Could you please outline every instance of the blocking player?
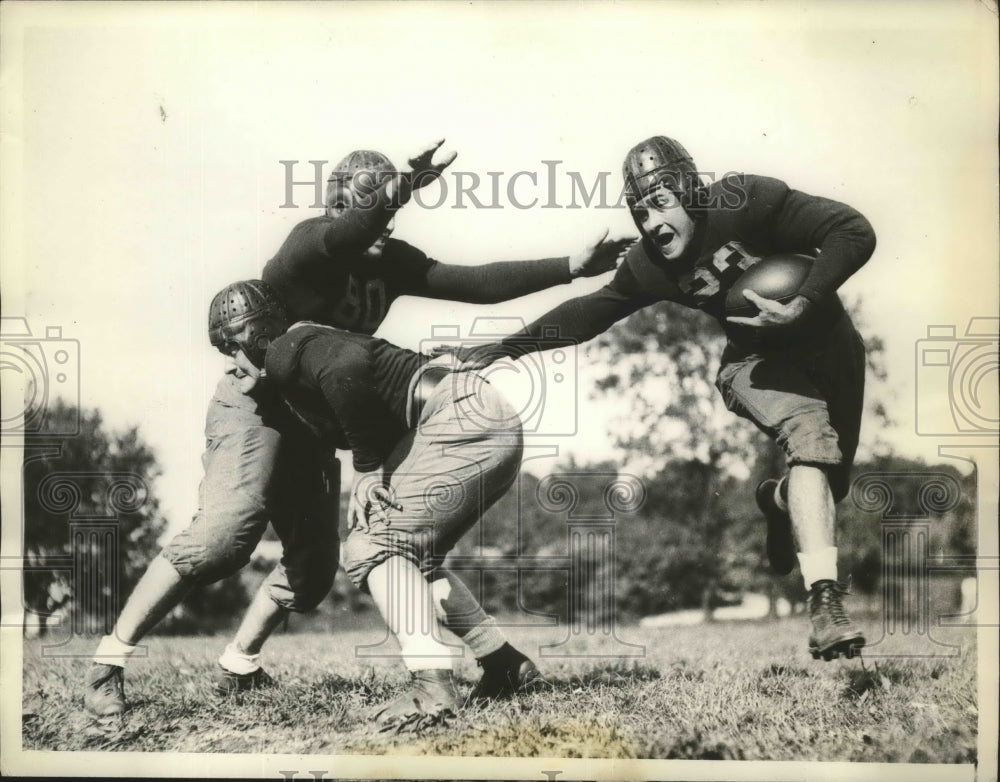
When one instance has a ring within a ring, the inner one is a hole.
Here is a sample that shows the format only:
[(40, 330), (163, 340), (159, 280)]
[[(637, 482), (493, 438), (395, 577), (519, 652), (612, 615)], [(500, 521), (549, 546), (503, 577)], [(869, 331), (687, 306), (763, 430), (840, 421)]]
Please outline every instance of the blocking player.
[[(265, 355), (267, 380), (328, 449), (350, 450), (356, 475), (351, 493), (351, 530), (343, 545), (343, 566), (354, 584), (370, 594), (400, 645), (402, 658), (412, 676), (411, 687), (396, 700), (378, 707), (374, 713), (380, 724), (405, 726), (458, 710), (460, 702), (451, 674), (451, 650), (441, 641), (436, 619), (474, 648), (477, 634), (498, 632), (461, 580), (442, 565), (445, 555), (517, 478), (523, 447), (521, 423), (516, 413), (497, 391), (477, 376), (463, 376), (463, 383), (446, 382), (450, 370), (428, 361), (426, 357), (376, 338), (302, 321), (270, 343)], [(507, 644), (493, 655), (516, 661), (522, 687), (539, 676), (534, 664)], [(270, 317), (281, 318), (272, 306)]]
[[(85, 705), (92, 714), (108, 717), (125, 711), (123, 668), (139, 642), (197, 583), (210, 583), (236, 572), (247, 563), (269, 520), (283, 542), (283, 558), (258, 590), (235, 636), (219, 659), (218, 690), (229, 693), (270, 684), (259, 660), (264, 642), (289, 613), (313, 609), (329, 591), (337, 566), (328, 543), (336, 537), (337, 518), (331, 511), (339, 491), (339, 466), (327, 459), (326, 469), (275, 393), (260, 377), (260, 370), (244, 360), (231, 366), (218, 385), (208, 410), (199, 509), (190, 527), (175, 537), (152, 563), (129, 598), (111, 634), (102, 639), (86, 677)], [(409, 244), (391, 237), (395, 213), (410, 200), (413, 191), (436, 180), (457, 155), (439, 152), (443, 139), (410, 158), (411, 170), (401, 174), (384, 154), (372, 151), (353, 151), (337, 164), (327, 182), (325, 214), (299, 222), (263, 270), (263, 279), (275, 288), (293, 320), (309, 320), (369, 335), (379, 327), (396, 297), (411, 295), (478, 303), (495, 303), (612, 269), (624, 243), (598, 239), (570, 257), (461, 266), (437, 262)], [(473, 650), (483, 667), (484, 695), (506, 696), (517, 683), (519, 661), (490, 655), (503, 647), (503, 638), (488, 619)], [(212, 314), (213, 343), (222, 350), (220, 326), (232, 314), (223, 303)]]
[[(656, 135), (631, 148), (623, 164), (626, 200), (641, 236), (610, 283), (594, 293), (565, 302), (519, 332), (494, 345), (462, 348), (457, 354), (467, 368), (481, 368), (500, 357), (515, 357), (546, 347), (545, 333), (585, 342), (637, 310), (666, 300), (708, 312), (720, 322), (728, 338), (716, 384), (728, 409), (756, 424), (784, 450), (789, 468), (785, 477), (762, 481), (755, 496), (768, 524), (767, 551), (773, 569), (785, 576), (798, 560), (807, 591), (812, 627), (808, 648), (816, 659), (850, 655), (864, 645), (864, 637), (844, 613), (835, 542), (835, 504), (847, 494), (849, 473), (858, 443), (864, 389), (865, 349), (835, 291), (871, 257), (876, 239), (870, 223), (850, 206), (793, 190), (777, 179), (759, 176), (727, 178), (704, 187), (691, 157), (677, 141)], [(808, 253), (816, 258), (796, 298), (785, 304), (743, 291), (760, 310), (754, 317), (726, 318), (725, 295), (740, 274), (763, 257), (780, 252)]]

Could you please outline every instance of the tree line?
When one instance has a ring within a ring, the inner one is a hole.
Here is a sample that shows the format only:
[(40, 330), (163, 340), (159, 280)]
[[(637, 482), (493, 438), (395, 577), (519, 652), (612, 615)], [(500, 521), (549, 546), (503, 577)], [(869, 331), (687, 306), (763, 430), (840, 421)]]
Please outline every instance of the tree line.
[[(452, 553), (489, 610), (566, 616), (594, 599), (590, 585), (569, 576), (573, 519), (599, 520), (614, 551), (611, 560), (598, 551), (586, 569), (587, 579), (598, 578), (614, 600), (603, 607), (622, 619), (697, 607), (709, 618), (716, 607), (737, 603), (748, 590), (800, 601), (798, 574), (780, 580), (769, 573), (764, 555), (764, 525), (752, 497), (757, 481), (783, 472), (783, 456), (768, 439), (726, 410), (712, 383), (725, 344), (715, 324), (698, 312), (668, 305), (640, 311), (585, 347), (591, 365), (600, 369), (591, 396), (614, 401), (618, 415), (608, 435), (621, 457), (612, 462), (581, 464), (571, 457), (555, 469), (561, 491), (573, 494), (572, 507), (551, 502), (552, 480), (526, 473)], [(45, 420), (51, 432), (71, 431), (67, 421), (79, 418), (79, 435), (58, 440), (34, 439), (23, 464), (25, 609), (40, 617), (69, 612), (76, 627), (104, 633), (155, 552), (166, 525), (153, 489), (161, 468), (135, 427), (108, 431), (98, 410), (79, 410), (56, 401)], [(867, 496), (848, 498), (839, 506), (838, 537), (843, 571), (858, 592), (871, 593), (878, 589), (887, 566), (882, 519), (888, 517), (929, 521), (928, 552), (953, 557), (975, 555), (974, 479), (946, 466), (932, 466), (894, 454), (878, 436), (892, 420), (880, 340), (866, 334), (869, 364), (868, 427), (862, 434), (871, 455), (856, 466), (855, 476), (872, 476)], [(184, 633), (219, 630), (241, 613), (255, 584), (272, 563), (258, 561), (255, 566), (218, 584), (197, 588), (162, 626), (164, 632)], [(641, 498), (615, 507), (607, 490), (617, 479), (641, 485)], [(339, 578), (330, 603), (354, 611), (367, 605)], [(955, 502), (926, 501), (923, 485), (955, 495)], [(892, 509), (878, 505), (879, 491), (890, 493)]]

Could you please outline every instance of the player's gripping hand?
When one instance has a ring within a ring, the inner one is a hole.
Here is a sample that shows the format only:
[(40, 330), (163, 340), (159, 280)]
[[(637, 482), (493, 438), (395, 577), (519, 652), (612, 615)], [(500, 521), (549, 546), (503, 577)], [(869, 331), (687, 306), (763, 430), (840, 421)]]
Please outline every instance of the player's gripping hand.
[(457, 158), (457, 151), (450, 151), (438, 152), (446, 139), (441, 138), (427, 145), (408, 159), (408, 164), (412, 170), (407, 176), (413, 191), (426, 186), (437, 180), (448, 166)]
[(634, 237), (621, 237), (608, 240), (609, 230), (605, 228), (600, 234), (586, 244), (577, 252), (569, 256), (569, 269), (572, 277), (592, 277), (617, 268), (624, 258), (626, 252), (632, 244), (636, 241)]
[(391, 508), (399, 511), (403, 510), (402, 506), (393, 500), (391, 490), (385, 485), (383, 468), (365, 473), (356, 471), (351, 489), (348, 521), (351, 529), (359, 528), (368, 529), (370, 519), (376, 518), (385, 523), (390, 522), (386, 511)]
[(759, 313), (752, 317), (728, 317), (727, 322), (752, 327), (780, 327), (794, 324), (803, 318), (811, 309), (811, 302), (803, 296), (797, 296), (786, 304), (763, 297), (751, 290), (747, 289), (742, 291), (744, 297), (758, 307)]

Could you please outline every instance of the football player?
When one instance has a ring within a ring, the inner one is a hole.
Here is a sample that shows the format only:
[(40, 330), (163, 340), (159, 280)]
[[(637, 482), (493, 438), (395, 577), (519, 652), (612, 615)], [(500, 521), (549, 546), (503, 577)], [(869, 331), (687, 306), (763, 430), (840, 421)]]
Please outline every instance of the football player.
[[(257, 592), (235, 636), (220, 658), (218, 689), (227, 694), (271, 683), (260, 663), (261, 646), (288, 614), (313, 609), (329, 591), (338, 563), (330, 558), (338, 521), (331, 509), (339, 492), (339, 470), (335, 460), (324, 460), (256, 367), (238, 355), (218, 385), (208, 411), (199, 510), (188, 528), (176, 536), (151, 564), (124, 606), (112, 633), (101, 640), (85, 682), (85, 707), (96, 716), (112, 716), (125, 711), (123, 668), (139, 642), (184, 596), (194, 584), (214, 582), (240, 570), (247, 563), (269, 521), (283, 543), (282, 559)], [(625, 242), (600, 238), (568, 257), (462, 266), (438, 262), (411, 245), (392, 237), (395, 214), (418, 189), (436, 180), (457, 155), (440, 151), (442, 139), (411, 157), (409, 171), (401, 174), (383, 153), (357, 150), (340, 161), (327, 181), (325, 214), (299, 222), (263, 270), (263, 279), (275, 288), (293, 321), (308, 320), (364, 334), (374, 333), (397, 297), (411, 295), (478, 303), (495, 303), (613, 269)], [(484, 669), (484, 688), (506, 696), (512, 688), (491, 686), (517, 677), (520, 661), (495, 654), (506, 644), (494, 622), (488, 618), (467, 639)], [(229, 351), (220, 326), (246, 302), (215, 301), (209, 324), (216, 347)]]
[[(343, 567), (354, 584), (371, 595), (401, 647), (401, 657), (412, 675), (411, 687), (396, 700), (378, 707), (374, 713), (379, 723), (405, 726), (456, 711), (460, 703), (451, 674), (451, 651), (441, 640), (437, 619), (475, 649), (478, 635), (497, 632), (462, 581), (442, 565), (446, 554), (517, 478), (523, 447), (520, 417), (494, 388), (474, 374), (450, 375), (448, 368), (380, 339), (306, 321), (298, 323), (268, 345), (264, 357), (258, 348), (248, 356), (255, 365), (265, 358), (268, 381), (328, 450), (350, 450), (356, 477), (350, 493), (350, 531), (343, 545)], [(534, 665), (507, 643), (492, 656), (509, 659), (510, 680), (498, 683), (509, 690), (517, 682), (522, 688), (539, 677)], [(268, 317), (277, 322), (281, 317), (272, 304)], [(485, 683), (482, 679), (472, 694), (482, 695)]]
[[(768, 523), (767, 550), (772, 568), (784, 576), (798, 560), (807, 591), (812, 628), (808, 646), (814, 657), (851, 656), (866, 640), (845, 613), (837, 570), (834, 505), (847, 494), (849, 473), (858, 443), (864, 390), (865, 348), (838, 296), (837, 288), (871, 258), (876, 239), (869, 221), (848, 205), (790, 189), (783, 181), (761, 176), (728, 177), (704, 187), (691, 156), (678, 141), (656, 135), (630, 149), (623, 164), (627, 203), (641, 235), (608, 285), (589, 295), (567, 301), (499, 344), (461, 348), (457, 355), (467, 369), (479, 369), (502, 357), (517, 357), (546, 347), (547, 339), (588, 341), (638, 309), (667, 300), (704, 311), (718, 319), (728, 338), (716, 384), (729, 410), (753, 422), (784, 450), (789, 468), (785, 476), (761, 482), (755, 497)], [(754, 317), (726, 317), (725, 296), (739, 275), (763, 257), (780, 252), (807, 253), (816, 257), (797, 297), (784, 304), (744, 291), (760, 310)]]

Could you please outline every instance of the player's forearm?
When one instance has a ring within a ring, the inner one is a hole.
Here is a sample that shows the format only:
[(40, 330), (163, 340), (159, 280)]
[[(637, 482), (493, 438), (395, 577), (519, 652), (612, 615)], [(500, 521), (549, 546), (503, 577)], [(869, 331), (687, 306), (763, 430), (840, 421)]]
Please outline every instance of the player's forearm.
[(820, 246), (820, 253), (807, 278), (800, 289), (800, 293), (812, 302), (816, 302), (836, 291), (845, 281), (865, 264), (874, 252), (876, 241), (874, 231), (868, 221), (858, 213), (855, 213), (830, 232)]
[(872, 256), (875, 246), (875, 235), (871, 225), (860, 213), (845, 204), (792, 191), (788, 196), (778, 218), (778, 226), (784, 229), (786, 239), (795, 245), (794, 249), (818, 248), (820, 252), (799, 292), (814, 303), (833, 293)]
[(517, 354), (522, 354), (554, 348), (571, 341), (577, 343), (589, 341), (607, 328), (610, 324), (592, 305), (587, 306), (592, 300), (588, 297), (580, 297), (561, 304), (520, 331), (504, 339), (502, 343)]
[(489, 363), (504, 358), (517, 358), (533, 353), (563, 347), (570, 343), (580, 343), (588, 341), (604, 331), (622, 315), (619, 309), (610, 307), (608, 303), (593, 294), (564, 302), (521, 330), (495, 343), (465, 349), (459, 353), (459, 359)]
[(359, 472), (370, 472), (382, 467), (384, 450), (383, 443), (384, 438), (377, 422), (385, 415), (385, 411), (363, 404), (346, 403), (339, 406), (337, 416), (351, 451), (354, 469)]
[(378, 455), (373, 452), (357, 448), (352, 450), (352, 461), (355, 472), (361, 474), (375, 472), (382, 466), (382, 460)]
[(497, 303), (533, 293), (556, 285), (571, 282), (568, 257), (525, 261), (502, 261), (473, 266), (461, 266), (439, 263), (428, 271), (424, 295), (437, 298), (481, 304)]

